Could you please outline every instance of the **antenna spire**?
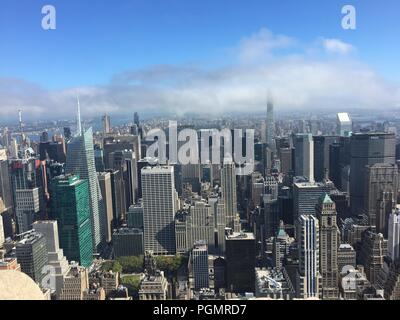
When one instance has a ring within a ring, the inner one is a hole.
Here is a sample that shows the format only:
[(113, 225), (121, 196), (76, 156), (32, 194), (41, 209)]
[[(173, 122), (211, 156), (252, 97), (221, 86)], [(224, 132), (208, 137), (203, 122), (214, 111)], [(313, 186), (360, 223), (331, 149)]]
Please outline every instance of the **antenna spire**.
[(77, 94), (77, 136), (81, 136), (82, 134), (82, 130), (81, 117), (80, 104), (79, 97)]

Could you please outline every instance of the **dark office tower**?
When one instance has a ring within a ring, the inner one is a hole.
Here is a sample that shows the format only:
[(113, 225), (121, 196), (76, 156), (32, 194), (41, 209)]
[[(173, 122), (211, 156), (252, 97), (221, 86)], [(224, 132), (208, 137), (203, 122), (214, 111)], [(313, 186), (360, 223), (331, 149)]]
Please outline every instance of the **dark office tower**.
[(4, 203), (5, 209), (10, 212), (14, 211), (13, 210), (13, 197), (11, 185), (8, 160), (0, 160), (0, 198), (2, 198)]
[(129, 210), (127, 214), (127, 222), (128, 228), (144, 229), (143, 228), (143, 206), (140, 202), (139, 204), (133, 205), (129, 208)]
[(105, 168), (108, 169), (113, 169), (112, 163), (109, 162), (110, 158), (109, 154), (113, 152), (120, 151), (129, 150), (127, 151), (133, 150), (135, 154), (135, 159), (141, 159), (141, 140), (139, 136), (131, 135), (122, 135), (114, 137), (111, 136), (103, 139), (104, 158)]
[(123, 180), (125, 196), (125, 210), (128, 210), (130, 206), (136, 202), (137, 184), (137, 171), (136, 167), (137, 165), (134, 151), (130, 150), (123, 150), (121, 151), (116, 151), (109, 154), (109, 163), (112, 169), (121, 171), (122, 176)]
[(100, 186), (101, 193), (104, 201), (105, 217), (104, 215), (105, 220), (102, 226), (104, 228), (106, 240), (107, 242), (111, 242), (112, 234), (113, 216), (114, 218), (113, 209), (113, 196), (112, 189), (111, 174), (108, 172), (102, 172), (98, 174), (98, 178)]
[(111, 178), (112, 195), (113, 217), (113, 228), (117, 228), (121, 222), (125, 219), (126, 212), (125, 207), (125, 199), (124, 186), (121, 171), (117, 170), (107, 170), (106, 172), (110, 174)]
[(92, 231), (91, 222), (89, 189), (87, 180), (80, 180), (79, 176), (73, 175), (55, 177), (51, 183), (51, 189), (52, 199), (51, 197), (52, 216), (57, 220), (59, 232), (60, 247), (64, 250), (65, 255), (69, 261), (78, 261), (82, 266), (89, 267), (93, 260), (93, 254)]
[(377, 282), (378, 275), (383, 265), (384, 261), (384, 257), (387, 253), (387, 249), (388, 245), (387, 240), (384, 239), (383, 235), (374, 232), (370, 230), (366, 230), (362, 235), (361, 248), (361, 252), (359, 253), (360, 259), (361, 264), (365, 267), (365, 272), (369, 281), (373, 284)]
[(139, 116), (137, 112), (135, 112), (134, 115), (134, 123), (137, 127), (141, 127), (140, 126)]
[(310, 182), (314, 182), (314, 143), (311, 134), (298, 134), (293, 137), (293, 142), (295, 150), (294, 153), (295, 154), (294, 161), (294, 168), (296, 176), (303, 176), (308, 178)]
[(299, 182), (295, 182), (293, 186), (293, 209), (295, 222), (300, 215), (316, 215), (315, 209), (319, 199), (323, 194), (328, 193), (329, 195), (329, 186), (322, 183)]
[(339, 230), (337, 224), (337, 216), (335, 204), (327, 194), (320, 196), (316, 209), (318, 220), (319, 218), (320, 243), (319, 247), (320, 251), (320, 271), (322, 278), (322, 295), (323, 299), (337, 300), (339, 296), (339, 287), (338, 289), (339, 274), (337, 256), (337, 252), (339, 244)]
[(64, 127), (63, 132), (64, 130), (64, 135), (66, 141), (67, 139), (67, 141), (71, 139), (72, 136), (70, 127)]
[(395, 134), (377, 133), (358, 133), (352, 135), (351, 140), (350, 188), (351, 205), (352, 215), (360, 214), (364, 208), (365, 200), (365, 188), (360, 187), (364, 184), (366, 178), (367, 166), (373, 165), (378, 163), (391, 164), (395, 163)]
[(333, 136), (313, 136), (314, 146), (314, 177), (317, 182), (321, 182), (325, 179), (327, 172), (329, 175), (330, 163), (329, 158), (329, 154), (330, 146), (335, 143), (339, 141), (339, 137)]
[(48, 132), (44, 131), (44, 133), (43, 131), (40, 137), (40, 142), (47, 142), (49, 141), (49, 137)]
[(37, 283), (40, 285), (42, 280), (47, 273), (42, 273), (44, 268), (48, 262), (48, 256), (45, 237), (40, 233), (32, 230), (23, 235), (22, 239), (16, 244), (16, 254), (17, 260), (21, 267), (21, 271), (28, 275), (30, 277)]
[(18, 228), (18, 233), (22, 233), (30, 230), (32, 224), (36, 219), (40, 219), (41, 210), (43, 209), (43, 173), (41, 163), (38, 159), (33, 158), (12, 160), (10, 164), (10, 174), (14, 199), (15, 210)]
[(227, 284), (227, 291), (236, 293), (255, 292), (255, 263), (256, 249), (255, 238), (253, 233), (234, 233), (226, 235), (226, 254)]
[(285, 174), (285, 175), (289, 174), (292, 170), (293, 165), (292, 160), (292, 149), (287, 147), (283, 147), (279, 149), (279, 157), (281, 164), (281, 173)]
[(269, 238), (274, 236), (279, 225), (279, 204), (278, 200), (272, 197), (271, 194), (267, 194), (263, 196), (263, 202), (262, 206), (264, 211), (264, 218), (265, 234), (265, 238)]
[(94, 148), (94, 155), (96, 172), (103, 172), (105, 171), (104, 158), (104, 151), (97, 145), (95, 145)]
[(341, 178), (341, 170), (340, 153), (341, 147), (340, 143), (333, 143), (333, 144), (329, 146), (329, 179), (334, 183), (335, 187), (341, 190), (342, 189)]
[(397, 143), (396, 146), (396, 161), (400, 161), (400, 143)]
[(101, 223), (104, 212), (104, 206), (96, 173), (95, 166), (92, 129), (90, 128), (85, 132), (78, 133), (68, 144), (68, 147), (65, 173), (78, 175), (82, 179), (87, 180), (89, 184), (90, 206), (93, 246), (94, 251), (100, 251), (103, 244), (101, 240), (105, 238), (101, 233)]
[(388, 233), (388, 223), (389, 215), (391, 214), (397, 203), (398, 183), (399, 179), (398, 174), (398, 167), (394, 164), (374, 164), (366, 168), (364, 190), (365, 188), (365, 201), (364, 206), (366, 215), (369, 217), (369, 224), (372, 226), (376, 226), (376, 233), (382, 233), (387, 239)]
[(289, 187), (282, 187), (279, 191), (278, 199), (279, 205), (279, 210), (281, 214), (281, 218), (285, 224), (292, 225), (294, 225), (293, 206), (293, 197), (291, 191)]
[(195, 192), (200, 193), (201, 177), (201, 168), (200, 164), (184, 164), (186, 165), (181, 165), (181, 173), (182, 185), (189, 183), (192, 187), (192, 191)]
[(43, 161), (48, 159), (57, 162), (61, 163), (65, 163), (66, 159), (66, 155), (64, 151), (64, 145), (65, 144), (60, 141), (48, 141), (44, 142), (39, 143), (39, 150), (40, 160)]
[(208, 255), (208, 247), (206, 241), (196, 241), (193, 248), (192, 255), (193, 274), (194, 278), (194, 288), (196, 292), (204, 288), (209, 288), (209, 278)]

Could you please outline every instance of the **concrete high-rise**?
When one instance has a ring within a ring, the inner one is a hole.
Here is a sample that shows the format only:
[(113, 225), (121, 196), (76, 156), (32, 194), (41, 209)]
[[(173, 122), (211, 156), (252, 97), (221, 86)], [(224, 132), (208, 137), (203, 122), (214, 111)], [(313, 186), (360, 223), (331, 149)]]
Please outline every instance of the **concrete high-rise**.
[(351, 136), (350, 149), (351, 158), (350, 161), (350, 198), (351, 210), (354, 215), (360, 214), (364, 211), (365, 197), (365, 188), (362, 188), (366, 180), (367, 167), (378, 163), (387, 164), (395, 164), (395, 144), (396, 140), (394, 134), (380, 133), (356, 133)]
[(321, 196), (318, 202), (316, 210), (319, 221), (320, 241), (319, 247), (320, 263), (320, 273), (322, 277), (322, 299), (329, 299), (333, 300), (338, 299), (339, 295), (338, 281), (339, 279), (338, 260), (339, 230), (337, 224), (337, 218), (336, 205), (327, 194)]
[(315, 298), (321, 298), (321, 283), (319, 253), (319, 223), (317, 218), (312, 215), (301, 215), (298, 219), (297, 238), (299, 254), (299, 264), (296, 281), (296, 288), (297, 296), (302, 299)]
[(90, 200), (88, 184), (87, 180), (81, 180), (77, 175), (68, 175), (54, 178), (51, 184), (51, 190), (52, 198), (51, 202), (53, 218), (58, 222), (60, 245), (69, 261), (78, 261), (82, 266), (89, 267), (93, 260), (93, 249), (91, 220), (90, 209)]
[(63, 249), (60, 249), (59, 244), (59, 235), (58, 230), (57, 221), (48, 220), (44, 221), (36, 221), (32, 226), (34, 230), (40, 233), (45, 237), (48, 256), (48, 264), (52, 269), (54, 277), (54, 283), (50, 282), (44, 285), (46, 288), (50, 289), (56, 293), (56, 295), (60, 294), (63, 284), (64, 278), (69, 270), (69, 264), (65, 256), (64, 257)]
[(21, 267), (21, 271), (25, 273), (33, 279), (37, 283), (40, 285), (46, 273), (42, 273), (45, 267), (48, 263), (48, 256), (45, 236), (33, 230), (23, 233), (22, 239), (17, 242), (16, 247), (16, 254), (17, 260)]
[(311, 134), (298, 134), (293, 137), (293, 142), (295, 150), (294, 153), (295, 154), (294, 161), (294, 168), (296, 176), (303, 176), (308, 178), (310, 182), (314, 182), (314, 143), (313, 138)]
[(92, 237), (93, 249), (96, 251), (100, 251), (105, 239), (104, 235), (101, 234), (101, 222), (105, 220), (102, 217), (104, 213), (104, 205), (96, 173), (94, 155), (93, 136), (92, 129), (90, 128), (85, 132), (80, 132), (68, 143), (67, 147), (66, 174), (72, 174), (79, 175), (80, 179), (87, 180), (89, 188), (89, 196), (90, 203), (89, 203), (92, 232)]
[(176, 250), (175, 237), (174, 217), (176, 212), (176, 195), (174, 179), (174, 168), (171, 166), (158, 166), (154, 167), (146, 167), (141, 170), (143, 201), (144, 243), (145, 251), (151, 251), (157, 255), (166, 255), (175, 254)]
[(236, 170), (234, 162), (224, 161), (223, 168), (222, 166), (221, 173), (222, 199), (222, 203), (224, 204), (225, 210), (226, 226), (233, 228), (234, 222), (235, 217), (237, 213), (237, 200), (236, 177)]
[(197, 201), (194, 205), (190, 207), (190, 214), (191, 228), (192, 234), (191, 239), (192, 243), (190, 245), (198, 241), (204, 241), (207, 245), (210, 252), (213, 252), (215, 248), (214, 229), (214, 218), (211, 206), (204, 202)]

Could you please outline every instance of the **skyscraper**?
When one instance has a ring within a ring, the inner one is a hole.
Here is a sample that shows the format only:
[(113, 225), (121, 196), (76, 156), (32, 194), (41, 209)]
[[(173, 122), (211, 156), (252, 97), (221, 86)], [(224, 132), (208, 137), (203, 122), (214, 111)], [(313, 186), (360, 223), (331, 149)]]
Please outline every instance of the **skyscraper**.
[(197, 241), (194, 245), (192, 253), (193, 264), (194, 286), (196, 291), (200, 291), (198, 290), (209, 287), (209, 279), (208, 256), (208, 250), (207, 245), (205, 241)]
[(388, 242), (388, 253), (394, 262), (395, 261), (400, 259), (400, 206), (397, 206), (397, 208), (393, 210), (389, 217), (389, 221)]
[(90, 127), (87, 131), (77, 135), (68, 143), (66, 166), (66, 174), (72, 174), (79, 175), (80, 179), (84, 179), (88, 181), (90, 200), (89, 206), (92, 231), (91, 236), (92, 234), (93, 249), (96, 251), (100, 251), (102, 246), (102, 240), (106, 238), (101, 233), (101, 221), (103, 221), (102, 216), (104, 213), (104, 206), (99, 184), (96, 173), (95, 166), (92, 128)]
[(101, 192), (104, 203), (104, 207), (105, 213), (104, 217), (105, 219), (102, 223), (102, 227), (104, 228), (105, 236), (107, 242), (110, 242), (112, 237), (113, 212), (113, 202), (112, 191), (111, 174), (108, 172), (102, 172), (98, 174), (98, 178)]
[(235, 164), (232, 162), (225, 161), (221, 170), (222, 199), (225, 209), (226, 226), (233, 228), (234, 223), (234, 219), (236, 215), (237, 211), (237, 201), (236, 178), (236, 171)]
[[(214, 229), (214, 217), (212, 213), (211, 206), (204, 202), (197, 201), (194, 205), (190, 207), (190, 216), (192, 235), (191, 239), (194, 243), (198, 241), (204, 241), (210, 249), (210, 252), (213, 252), (215, 248)], [(189, 244), (193, 246), (193, 243)]]
[(88, 184), (87, 180), (80, 180), (79, 176), (73, 175), (55, 177), (51, 184), (51, 188), (52, 198), (51, 202), (52, 206), (52, 216), (57, 220), (59, 228), (59, 233), (60, 245), (69, 261), (78, 261), (81, 265), (86, 267), (90, 266), (93, 260), (93, 252), (92, 231), (90, 215), (90, 200)]
[(61, 291), (63, 284), (64, 278), (69, 270), (69, 264), (67, 260), (64, 255), (63, 249), (60, 249), (59, 244), (59, 235), (58, 230), (57, 221), (45, 220), (47, 221), (36, 221), (32, 226), (34, 230), (40, 233), (45, 237), (48, 256), (48, 265), (53, 268), (54, 276), (55, 283), (50, 282), (43, 285), (53, 291), (58, 295)]
[(327, 194), (323, 194), (320, 198), (317, 205), (317, 216), (319, 220), (320, 240), (319, 248), (320, 258), (320, 271), (322, 278), (322, 299), (338, 299), (339, 295), (338, 280), (339, 273), (338, 266), (338, 255), (337, 255), (339, 243), (339, 230), (337, 224), (337, 213), (335, 204)]
[(350, 161), (350, 196), (351, 210), (354, 215), (361, 214), (363, 211), (365, 202), (365, 188), (360, 187), (365, 183), (367, 170), (367, 166), (373, 165), (378, 163), (387, 164), (395, 164), (395, 134), (377, 133), (356, 133), (351, 136), (350, 149), (351, 158)]
[(339, 137), (333, 136), (313, 136), (314, 146), (314, 177), (316, 181), (321, 182), (324, 180), (327, 174), (329, 177), (330, 162), (329, 151), (331, 145), (339, 141)]
[(105, 134), (106, 134), (110, 133), (111, 129), (111, 120), (109, 115), (105, 114), (102, 118), (103, 132)]
[(225, 244), (226, 246), (226, 261), (227, 271), (226, 275), (227, 285), (227, 291), (236, 293), (255, 292), (255, 263), (256, 247), (255, 238), (253, 233), (233, 233), (227, 235)]
[(337, 134), (341, 136), (348, 136), (351, 134), (352, 130), (352, 122), (348, 113), (338, 113), (337, 116)]
[(312, 215), (301, 215), (298, 219), (297, 238), (299, 254), (299, 264), (297, 276), (297, 284), (296, 288), (297, 296), (304, 299), (311, 298), (321, 298), (321, 291), (320, 289), (321, 283), (319, 255), (319, 226), (318, 219)]
[(295, 157), (294, 162), (295, 176), (303, 176), (308, 178), (310, 182), (314, 182), (314, 143), (313, 138), (311, 134), (296, 134), (294, 138)]
[(48, 262), (48, 256), (46, 243), (46, 239), (42, 234), (32, 230), (27, 232), (23, 235), (21, 240), (19, 240), (16, 246), (16, 254), (17, 260), (21, 267), (21, 271), (25, 273), (33, 279), (36, 283), (40, 284), (46, 273), (42, 273), (44, 269)]
[(364, 190), (365, 188), (364, 206), (365, 212), (369, 219), (369, 224), (376, 227), (376, 232), (381, 233), (386, 237), (388, 236), (388, 224), (389, 216), (395, 207), (397, 202), (398, 186), (398, 167), (394, 164), (376, 164), (366, 167)]
[(275, 127), (274, 110), (274, 106), (272, 101), (268, 99), (267, 106), (267, 116), (266, 135), (266, 140), (269, 147), (273, 152), (275, 149)]
[(176, 211), (176, 195), (174, 179), (174, 168), (171, 166), (159, 166), (155, 167), (146, 167), (141, 170), (143, 201), (143, 208), (144, 212), (143, 216), (144, 228), (144, 243), (145, 251), (152, 251), (155, 255), (165, 254), (167, 255), (176, 253), (175, 235), (174, 218)]

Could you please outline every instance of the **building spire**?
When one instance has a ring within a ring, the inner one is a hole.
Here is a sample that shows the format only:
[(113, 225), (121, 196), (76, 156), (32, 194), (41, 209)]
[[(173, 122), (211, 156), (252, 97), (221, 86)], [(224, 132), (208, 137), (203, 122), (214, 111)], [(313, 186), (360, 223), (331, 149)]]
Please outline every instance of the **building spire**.
[(77, 132), (77, 136), (81, 136), (82, 134), (82, 130), (81, 117), (80, 104), (79, 97), (77, 94)]

